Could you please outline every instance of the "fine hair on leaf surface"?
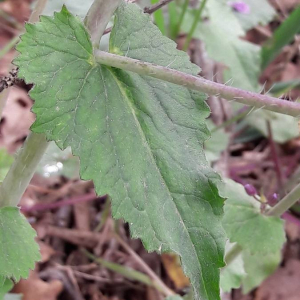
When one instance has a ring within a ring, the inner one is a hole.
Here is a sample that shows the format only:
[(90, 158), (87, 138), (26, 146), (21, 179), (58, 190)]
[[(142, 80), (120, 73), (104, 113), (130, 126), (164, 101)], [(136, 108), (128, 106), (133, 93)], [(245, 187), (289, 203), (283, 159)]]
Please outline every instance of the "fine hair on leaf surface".
[[(35, 102), (33, 108), (36, 118), (31, 131), (45, 134), (49, 140), (54, 140), (61, 149), (71, 146), (73, 154), (81, 158), (81, 179), (94, 181), (96, 193), (100, 195), (108, 193), (112, 199), (112, 210), (114, 218), (121, 218), (129, 223), (132, 237), (141, 238), (147, 250), (160, 252), (173, 251), (180, 255), (184, 271), (188, 275), (193, 286), (196, 299), (219, 300), (219, 269), (224, 266), (223, 258), (225, 237), (221, 222), (223, 211), (223, 199), (219, 196), (217, 185), (221, 179), (209, 166), (204, 156), (203, 143), (210, 136), (204, 120), (210, 115), (204, 94), (190, 91), (183, 87), (148, 77), (97, 64), (94, 59), (92, 46), (88, 33), (78, 18), (72, 16), (64, 6), (54, 17), (41, 17), (39, 24), (26, 24), (26, 31), (17, 47), (20, 54), (13, 62), (20, 68), (19, 76), (35, 86), (29, 94)], [(177, 50), (174, 42), (164, 36), (145, 14), (134, 4), (123, 4), (118, 8), (110, 40), (110, 52), (161, 65), (195, 75), (199, 73), (199, 68), (191, 63), (186, 53)]]

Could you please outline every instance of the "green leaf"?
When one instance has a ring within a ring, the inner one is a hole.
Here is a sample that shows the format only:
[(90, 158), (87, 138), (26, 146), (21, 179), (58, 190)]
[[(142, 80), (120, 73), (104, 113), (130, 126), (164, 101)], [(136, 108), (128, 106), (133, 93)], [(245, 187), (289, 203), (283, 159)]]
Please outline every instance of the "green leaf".
[(266, 68), (277, 56), (281, 52), (282, 48), (288, 44), (293, 41), (295, 35), (300, 32), (300, 21), (299, 23), (300, 15), (300, 6), (298, 6), (280, 26), (274, 33), (272, 37), (266, 42), (262, 49), (262, 69)]
[(265, 255), (252, 255), (247, 251), (243, 251), (243, 258), (245, 270), (247, 274), (242, 280), (243, 289), (243, 293), (249, 293), (253, 289), (260, 285), (263, 281), (276, 271), (281, 261), (281, 251), (279, 250), (274, 253), (269, 253)]
[[(230, 85), (248, 90), (258, 91), (258, 77), (260, 73), (260, 47), (251, 43), (240, 39), (240, 37), (244, 36), (245, 32), (229, 6), (226, 0), (208, 0), (206, 6), (206, 8), (208, 21), (199, 22), (197, 29), (195, 30), (194, 37), (203, 41), (205, 45), (208, 54), (212, 59), (225, 65), (226, 69), (224, 70), (225, 82), (231, 79)], [(190, 13), (186, 19), (183, 28), (187, 33), (190, 29), (189, 20), (193, 18)]]
[(0, 182), (2, 182), (8, 171), (10, 167), (14, 160), (14, 158), (5, 150), (7, 149), (0, 149)]
[(22, 278), (28, 278), (29, 270), (34, 268), (35, 262), (37, 262), (40, 258), (39, 248), (37, 244), (34, 240), (36, 233), (32, 228), (23, 215), (22, 215), (17, 207), (4, 207), (0, 209), (0, 277), (9, 278), (14, 278), (15, 281), (19, 281)]
[(272, 5), (266, 0), (243, 0), (243, 2), (249, 5), (250, 10), (249, 14), (242, 13), (235, 11), (234, 12), (234, 13), (236, 17), (239, 21), (244, 30), (247, 31), (252, 28), (256, 27), (258, 25), (266, 25), (273, 19), (276, 14), (276, 12)]
[[(193, 284), (196, 299), (219, 299), (219, 268), (223, 266), (223, 254), (225, 238), (221, 223), (223, 200), (219, 195), (216, 185), (221, 179), (212, 171), (205, 160), (203, 144), (209, 133), (205, 125), (205, 118), (210, 114), (203, 95), (189, 91), (185, 88), (147, 77), (95, 64), (92, 47), (87, 33), (80, 21), (64, 9), (53, 18), (41, 17), (41, 22), (34, 25), (26, 24), (26, 32), (17, 48), (21, 55), (14, 61), (20, 68), (19, 75), (35, 85), (30, 94), (35, 101), (33, 109), (38, 118), (31, 129), (35, 132), (44, 132), (49, 140), (55, 140), (58, 146), (63, 149), (70, 145), (74, 154), (81, 158), (81, 178), (94, 181), (97, 194), (109, 193), (112, 198), (112, 210), (115, 218), (122, 218), (130, 224), (132, 237), (141, 238), (148, 251), (173, 251), (180, 255), (185, 272)], [(198, 68), (189, 62), (188, 56), (183, 52), (176, 50), (176, 44), (162, 35), (158, 28), (153, 25), (148, 15), (144, 15), (135, 4), (124, 5), (118, 9), (110, 43), (110, 50), (115, 53), (174, 68), (192, 74), (198, 74)]]
[[(242, 284), (244, 293), (247, 293), (260, 284), (265, 279), (274, 272), (280, 263), (281, 249), (285, 240), (285, 234), (283, 226), (283, 221), (279, 218), (262, 215), (260, 211), (260, 203), (246, 193), (243, 186), (231, 180), (227, 179), (224, 185), (219, 186), (222, 190), (222, 195), (227, 198), (224, 209), (225, 211), (223, 222), (226, 232), (231, 242), (237, 242), (243, 249), (241, 255), (239, 256), (227, 266), (221, 270), (221, 288), (228, 293), (232, 288), (238, 288)], [(229, 245), (226, 250), (231, 249)]]
[(260, 213), (260, 203), (246, 193), (243, 186), (231, 180), (225, 180), (226, 184), (222, 186), (223, 190), (221, 194), (227, 198), (224, 209), (223, 225), (230, 241), (231, 242), (237, 242), (243, 249), (247, 249), (252, 254), (259, 254), (263, 255), (269, 253), (275, 253), (281, 249), (285, 240), (285, 233), (283, 225), (283, 220), (277, 217), (266, 216)]
[(281, 259), (281, 251), (279, 250), (274, 253), (270, 253), (263, 255), (259, 254), (251, 255), (247, 250), (243, 250), (241, 255), (240, 255), (233, 261), (229, 265), (225, 267), (221, 270), (221, 275), (220, 286), (224, 292), (229, 292), (233, 289), (239, 288), (242, 284), (243, 293), (247, 294), (252, 290), (257, 287), (277, 269), (280, 263)]
[(13, 282), (9, 279), (7, 279), (3, 276), (1, 276), (0, 283), (0, 300), (3, 300), (6, 294), (11, 290), (13, 286)]
[[(205, 152), (207, 160), (211, 163), (219, 159), (222, 152), (228, 147), (229, 141), (229, 134), (223, 129), (218, 129), (218, 130), (212, 133), (210, 138), (206, 141), (204, 145), (205, 147)], [(215, 126), (211, 120), (207, 120), (207, 124), (209, 129), (211, 130), (216, 127)]]
[(245, 119), (247, 123), (255, 128), (262, 133), (265, 137), (269, 136), (267, 124), (267, 121), (270, 121), (271, 125), (273, 138), (276, 142), (280, 143), (284, 143), (290, 140), (299, 136), (299, 132), (298, 123), (297, 119), (291, 116), (281, 114), (263, 110), (259, 110), (248, 115)]
[(291, 90), (300, 88), (300, 79), (294, 79), (292, 80), (275, 82), (272, 86), (269, 91), (269, 93), (275, 95), (273, 96), (279, 97), (290, 92)]

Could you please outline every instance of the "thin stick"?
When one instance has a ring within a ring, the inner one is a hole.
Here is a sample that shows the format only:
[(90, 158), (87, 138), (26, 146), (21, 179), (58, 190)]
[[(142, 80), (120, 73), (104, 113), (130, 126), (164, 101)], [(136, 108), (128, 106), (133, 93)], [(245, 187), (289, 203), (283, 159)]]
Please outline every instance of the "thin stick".
[(186, 39), (183, 49), (185, 51), (187, 50), (194, 33), (197, 26), (200, 18), (201, 18), (202, 13), (206, 4), (207, 0), (202, 0), (199, 8), (196, 13), (194, 21)]
[(171, 289), (164, 284), (164, 283), (155, 273), (141, 258), (124, 240), (119, 236), (120, 235), (114, 234), (114, 236), (120, 244), (132, 257), (156, 283), (157, 285), (161, 287), (161, 288), (164, 292), (166, 296), (171, 296), (175, 294)]
[(300, 104), (294, 102), (286, 101), (276, 98), (240, 89), (210, 81), (198, 76), (194, 76), (186, 73), (149, 63), (144, 62), (134, 59), (97, 50), (95, 51), (96, 61), (101, 64), (118, 68), (137, 73), (141, 75), (145, 75), (160, 79), (168, 82), (183, 86), (190, 89), (206, 93), (209, 95), (214, 95), (218, 94), (223, 98), (229, 100), (234, 100), (241, 103), (258, 108), (262, 108), (272, 111), (293, 116), (295, 117), (300, 116)]
[(265, 122), (267, 122), (267, 126), (269, 141), (270, 146), (271, 154), (275, 167), (277, 178), (278, 186), (279, 190), (282, 188), (283, 184), (283, 176), (277, 149), (273, 138), (273, 133), (271, 125), (271, 123), (269, 120)]
[(175, 39), (180, 31), (182, 23), (184, 19), (185, 14), (187, 10), (189, 3), (190, 0), (185, 0), (185, 1), (182, 7), (182, 10), (180, 15), (179, 20), (177, 24), (173, 34), (173, 38)]
[(174, 0), (161, 0), (161, 1), (149, 7), (144, 8), (144, 13), (151, 14), (158, 10), (159, 9), (173, 1)]

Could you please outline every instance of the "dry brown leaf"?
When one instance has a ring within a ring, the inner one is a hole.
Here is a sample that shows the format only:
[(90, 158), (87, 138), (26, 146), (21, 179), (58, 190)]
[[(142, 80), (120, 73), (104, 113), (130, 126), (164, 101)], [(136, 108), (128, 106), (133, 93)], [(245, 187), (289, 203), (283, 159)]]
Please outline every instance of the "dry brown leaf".
[(23, 300), (57, 300), (58, 295), (62, 292), (63, 288), (62, 282), (58, 280), (54, 280), (50, 282), (45, 282), (40, 279), (35, 271), (31, 271), (28, 280), (22, 280), (14, 287), (13, 292), (16, 293), (23, 294)]
[(3, 111), (1, 126), (0, 147), (4, 147), (8, 149), (9, 152), (14, 153), (17, 148), (22, 144), (24, 138), (28, 135), (30, 126), (34, 120), (34, 115), (30, 111), (31, 105), (32, 107), (32, 102), (25, 91), (19, 88), (12, 87), (9, 92), (7, 102)]
[(179, 290), (190, 285), (189, 279), (185, 276), (181, 268), (179, 257), (175, 254), (167, 253), (169, 254), (164, 254), (161, 256), (164, 267), (169, 276), (173, 282), (177, 290), (178, 289)]

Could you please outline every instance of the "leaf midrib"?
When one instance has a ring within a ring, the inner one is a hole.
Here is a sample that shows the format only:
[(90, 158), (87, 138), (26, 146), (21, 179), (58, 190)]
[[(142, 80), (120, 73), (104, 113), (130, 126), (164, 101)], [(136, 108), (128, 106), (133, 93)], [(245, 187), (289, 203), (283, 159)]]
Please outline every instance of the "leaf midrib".
[[(107, 67), (105, 68), (110, 72), (112, 76), (115, 80), (118, 87), (124, 99), (126, 99), (125, 103), (127, 104), (131, 112), (139, 132), (140, 132), (140, 136), (144, 142), (143, 144), (145, 149), (146, 149), (162, 181), (163, 181), (169, 195), (172, 200), (173, 198), (172, 194), (169, 189), (168, 185), (160, 171), (157, 165), (156, 159), (155, 158), (148, 143), (147, 139), (136, 116), (134, 108), (131, 102), (128, 98), (124, 89), (121, 84), (123, 84), (114, 73), (111, 68)], [(175, 201), (173, 199), (174, 206), (176, 209), (178, 215), (179, 215), (182, 222), (180, 222), (183, 226), (183, 227), (187, 234), (191, 243), (196, 258), (198, 263), (203, 284), (207, 298), (209, 298), (206, 287), (204, 278), (203, 277), (202, 267), (200, 262), (198, 258), (197, 252), (189, 232), (179, 211)]]

